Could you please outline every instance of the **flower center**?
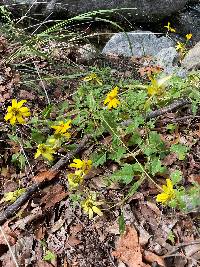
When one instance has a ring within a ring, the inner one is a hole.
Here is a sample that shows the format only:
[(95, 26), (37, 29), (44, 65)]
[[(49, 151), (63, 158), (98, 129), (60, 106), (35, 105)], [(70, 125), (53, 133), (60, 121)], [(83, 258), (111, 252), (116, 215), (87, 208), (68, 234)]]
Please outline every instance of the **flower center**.
[(12, 112), (14, 116), (16, 116), (20, 114), (19, 109), (17, 108), (12, 108)]

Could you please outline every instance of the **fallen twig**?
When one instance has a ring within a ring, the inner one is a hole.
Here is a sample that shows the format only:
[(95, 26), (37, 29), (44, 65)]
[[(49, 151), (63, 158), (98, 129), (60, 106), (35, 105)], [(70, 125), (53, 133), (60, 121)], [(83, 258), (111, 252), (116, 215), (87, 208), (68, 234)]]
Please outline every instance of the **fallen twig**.
[[(32, 197), (34, 193), (38, 191), (39, 188), (41, 188), (46, 180), (43, 181), (38, 183), (36, 183), (34, 184), (27, 189), (25, 193), (18, 198), (14, 203), (9, 206), (3, 211), (0, 214), (0, 225), (1, 225), (9, 218), (15, 215), (16, 215), (17, 212), (21, 207), (24, 204)], [(55, 165), (51, 167), (50, 172), (56, 172), (58, 173), (61, 168), (67, 163), (77, 154), (81, 152), (88, 142), (90, 138), (90, 136), (88, 135), (86, 136), (85, 136), (79, 144), (77, 148), (73, 151), (69, 153), (65, 156), (60, 159)]]
[(170, 112), (178, 109), (186, 105), (191, 104), (191, 101), (188, 99), (177, 99), (179, 100), (175, 100), (174, 102), (167, 106), (151, 112), (148, 115), (147, 113), (146, 119), (148, 120), (162, 115), (168, 112)]
[[(186, 105), (191, 104), (190, 100), (188, 99), (177, 99), (179, 100), (175, 100), (174, 102), (167, 106), (156, 110), (151, 112), (147, 114), (146, 119), (147, 120), (158, 117), (168, 112), (171, 112), (176, 110)], [(130, 119), (122, 122), (122, 126), (128, 126), (133, 121)]]

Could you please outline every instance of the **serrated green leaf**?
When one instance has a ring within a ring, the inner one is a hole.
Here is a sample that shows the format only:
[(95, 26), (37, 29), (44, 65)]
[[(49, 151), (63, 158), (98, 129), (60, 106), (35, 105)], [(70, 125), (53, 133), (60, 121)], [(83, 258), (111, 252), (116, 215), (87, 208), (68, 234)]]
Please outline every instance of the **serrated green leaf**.
[(124, 216), (122, 211), (121, 214), (118, 219), (119, 229), (120, 235), (122, 235), (125, 231), (125, 221)]
[(20, 143), (20, 138), (16, 135), (14, 135), (8, 134), (9, 139), (14, 142), (19, 143)]
[(174, 152), (178, 155), (178, 159), (180, 160), (184, 160), (189, 149), (188, 147), (182, 144), (174, 144), (170, 147), (170, 151), (173, 152)]
[(159, 158), (158, 157), (154, 157), (156, 158), (151, 159), (150, 166), (150, 172), (153, 176), (158, 173), (164, 173), (166, 171), (166, 167), (162, 166), (162, 164)]
[(138, 132), (134, 132), (133, 134), (132, 132), (132, 135), (128, 142), (129, 147), (130, 146), (135, 145), (141, 145), (143, 141), (139, 133)]
[(94, 166), (97, 167), (104, 164), (106, 162), (107, 158), (107, 153), (105, 152), (101, 152), (103, 153), (96, 154), (92, 156), (92, 161)]
[(132, 165), (132, 166), (134, 173), (142, 173), (143, 171), (142, 166), (141, 168), (141, 164), (137, 163), (133, 164)]
[(42, 132), (36, 129), (32, 128), (31, 131), (31, 139), (37, 143), (39, 144), (45, 142), (45, 138), (46, 139)]
[(45, 256), (44, 255), (43, 260), (48, 261), (52, 261), (56, 259), (56, 255), (52, 252), (49, 250), (47, 250)]
[(148, 144), (142, 144), (142, 146), (141, 147), (145, 155), (149, 156), (155, 153), (160, 152), (164, 150), (165, 146), (164, 142), (162, 141), (160, 136), (157, 132), (153, 131), (152, 131), (149, 133)]
[(124, 156), (125, 152), (126, 154), (126, 149), (123, 147), (118, 147), (118, 149), (109, 155), (109, 158), (117, 162), (121, 162), (120, 161)]
[(171, 179), (173, 184), (175, 185), (179, 183), (182, 179), (182, 172), (180, 170), (176, 170), (172, 172), (170, 176)]
[(128, 184), (132, 181), (134, 173), (132, 166), (133, 165), (127, 164), (126, 164), (118, 171), (117, 171), (111, 175), (111, 179), (114, 181), (121, 182), (127, 184)]

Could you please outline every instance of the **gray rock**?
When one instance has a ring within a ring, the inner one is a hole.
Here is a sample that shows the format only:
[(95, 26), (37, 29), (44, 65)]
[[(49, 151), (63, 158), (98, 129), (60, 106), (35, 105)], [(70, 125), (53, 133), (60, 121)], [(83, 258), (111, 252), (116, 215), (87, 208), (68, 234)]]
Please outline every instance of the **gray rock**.
[(174, 47), (169, 47), (161, 50), (155, 57), (158, 65), (166, 69), (170, 68), (175, 65), (178, 61), (179, 54), (178, 53)]
[[(34, 2), (33, 0), (1, 0), (1, 4), (4, 4), (9, 6), (11, 10), (18, 12), (17, 9), (17, 5), (25, 6), (27, 10), (33, 4), (29, 13), (30, 14), (38, 13), (42, 15), (47, 15), (53, 12), (58, 14), (61, 12), (69, 16), (73, 16), (79, 14), (98, 10), (128, 8), (133, 8), (125, 12), (119, 11), (127, 16), (130, 14), (132, 20), (141, 22), (150, 21), (157, 21), (157, 20), (170, 15), (174, 13), (182, 10), (189, 1), (190, 0), (108, 0), (92, 0), (88, 1), (84, 0), (39, 0)], [(18, 15), (21, 16), (20, 12)]]
[(114, 54), (126, 56), (133, 56), (138, 57), (147, 56), (154, 56), (159, 53), (162, 49), (171, 47), (174, 44), (172, 40), (167, 37), (157, 37), (156, 35), (149, 31), (133, 31), (126, 34), (124, 33), (120, 33), (114, 34), (104, 47), (102, 51), (103, 54)]
[(89, 61), (97, 57), (98, 53), (97, 49), (92, 45), (90, 44), (86, 44), (84, 45), (79, 47), (77, 51), (77, 52), (79, 56), (79, 61)]
[(182, 62), (182, 67), (183, 67), (188, 70), (199, 69), (200, 69), (200, 42), (198, 42), (193, 48), (189, 50), (189, 51), (185, 57)]

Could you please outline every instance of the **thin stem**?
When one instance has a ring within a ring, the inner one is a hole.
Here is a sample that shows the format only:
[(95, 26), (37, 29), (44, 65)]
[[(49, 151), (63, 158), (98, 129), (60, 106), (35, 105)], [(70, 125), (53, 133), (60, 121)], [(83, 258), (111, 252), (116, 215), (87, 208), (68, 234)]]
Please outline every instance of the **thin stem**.
[(46, 96), (48, 104), (48, 105), (52, 104), (50, 102), (50, 100), (47, 93), (44, 82), (43, 81), (40, 74), (39, 69), (34, 61), (34, 65), (38, 75), (41, 82), (41, 84)]

